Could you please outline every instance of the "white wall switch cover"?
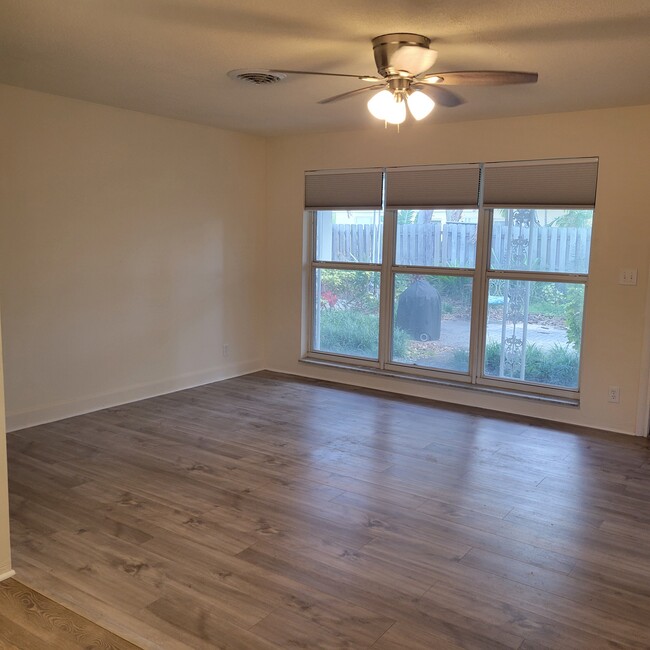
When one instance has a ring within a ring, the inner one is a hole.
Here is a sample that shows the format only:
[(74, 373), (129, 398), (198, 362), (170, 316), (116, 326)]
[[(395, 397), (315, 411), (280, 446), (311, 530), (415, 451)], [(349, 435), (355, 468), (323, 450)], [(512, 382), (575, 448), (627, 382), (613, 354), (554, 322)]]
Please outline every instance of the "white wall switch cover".
[(619, 273), (619, 284), (624, 285), (637, 285), (637, 269), (621, 269)]

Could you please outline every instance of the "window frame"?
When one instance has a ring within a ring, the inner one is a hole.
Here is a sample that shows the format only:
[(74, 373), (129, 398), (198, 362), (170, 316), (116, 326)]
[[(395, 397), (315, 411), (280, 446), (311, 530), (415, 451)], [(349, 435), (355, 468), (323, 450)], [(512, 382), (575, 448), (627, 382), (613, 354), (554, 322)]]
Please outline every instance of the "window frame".
[[(580, 285), (584, 287), (584, 304), (586, 300), (589, 275), (589, 267), (591, 263), (591, 249), (586, 273), (564, 273), (545, 271), (490, 269), (492, 250), (491, 245), (495, 211), (503, 208), (495, 207), (482, 207), (481, 210), (486, 228), (483, 252), (485, 256), (481, 289), (482, 297), (480, 308), (482, 312), (478, 334), (477, 346), (480, 351), (479, 366), (475, 371), (476, 385), (494, 387), (512, 391), (535, 393), (557, 397), (574, 398), (580, 394), (582, 374), (582, 345), (579, 354), (579, 364), (578, 385), (574, 388), (562, 387), (511, 378), (497, 377), (485, 374), (485, 357), (487, 333), (487, 312), (490, 280), (518, 280), (532, 282), (561, 283), (569, 285)], [(575, 210), (575, 206), (565, 207), (557, 205), (555, 209)], [(508, 206), (503, 209), (516, 209), (520, 206)], [(584, 308), (583, 310), (583, 331), (584, 327)]]
[[(384, 213), (385, 231), (389, 229), (391, 247), (389, 255), (385, 255), (386, 263), (387, 284), (390, 284), (390, 293), (385, 304), (387, 312), (385, 326), (387, 333), (385, 362), (382, 368), (390, 372), (426, 377), (435, 376), (435, 378), (465, 384), (471, 384), (472, 356), (474, 352), (472, 345), (474, 326), (473, 319), (474, 311), (476, 272), (476, 263), (474, 268), (464, 268), (433, 266), (421, 266), (400, 264), (396, 264), (396, 246), (398, 222), (397, 215), (398, 209), (387, 209)], [(468, 277), (472, 279), (472, 317), (470, 321), (470, 356), (467, 373), (431, 367), (417, 366), (413, 364), (400, 363), (392, 360), (392, 350), (394, 318), (394, 306), (395, 298), (394, 294), (395, 278), (399, 274), (414, 274), (432, 276), (445, 276)], [(436, 206), (429, 209), (452, 209), (447, 206)], [(477, 242), (476, 259), (478, 255), (479, 239), (477, 234)], [(477, 210), (473, 207), (468, 209)]]
[[(381, 369), (381, 359), (382, 337), (381, 325), (382, 319), (382, 306), (384, 302), (384, 290), (383, 261), (386, 256), (385, 239), (382, 243), (382, 263), (352, 262), (337, 262), (317, 260), (317, 237), (318, 233), (317, 220), (318, 210), (310, 210), (308, 222), (309, 226), (309, 257), (310, 261), (309, 280), (309, 305), (308, 344), (306, 357), (333, 363), (342, 364), (341, 360), (352, 361), (354, 365), (369, 368)], [(377, 360), (364, 357), (332, 352), (325, 352), (314, 349), (315, 332), (316, 292), (316, 274), (319, 269), (325, 269), (376, 272), (380, 275), (380, 295), (378, 341), (378, 356)], [(383, 222), (382, 239), (385, 235), (386, 226), (384, 210), (377, 210), (382, 213)], [(348, 211), (356, 211), (360, 208), (352, 208)]]
[[(579, 374), (577, 388), (568, 388), (522, 380), (485, 375), (485, 369), (489, 284), (490, 280), (516, 280), (581, 285), (584, 289), (584, 306), (587, 298), (591, 260), (591, 248), (589, 254), (588, 267), (586, 273), (563, 273), (543, 271), (490, 269), (491, 243), (495, 212), (499, 207), (483, 206), (483, 165), (481, 165), (478, 206), (470, 208), (478, 212), (475, 263), (474, 268), (396, 265), (397, 218), (398, 208), (383, 208), (382, 253), (381, 263), (333, 262), (316, 260), (317, 248), (317, 209), (307, 210), (309, 276), (307, 337), (308, 341), (303, 359), (319, 361), (342, 367), (364, 369), (390, 376), (408, 377), (452, 386), (471, 387), (516, 395), (564, 400), (571, 402), (579, 400), (583, 369), (582, 345), (579, 354)], [(392, 361), (395, 278), (396, 274), (415, 274), (433, 276), (455, 276), (471, 278), (472, 282), (468, 373)], [(327, 268), (345, 270), (379, 272), (380, 292), (378, 336), (378, 356), (376, 360), (314, 349), (316, 298), (316, 271)], [(583, 207), (595, 211), (595, 206), (555, 205), (552, 209), (574, 210)], [(445, 210), (459, 206), (434, 205), (422, 209)], [(509, 206), (504, 209), (534, 206)], [(583, 333), (586, 319), (583, 309)], [(350, 211), (359, 210), (351, 206)]]

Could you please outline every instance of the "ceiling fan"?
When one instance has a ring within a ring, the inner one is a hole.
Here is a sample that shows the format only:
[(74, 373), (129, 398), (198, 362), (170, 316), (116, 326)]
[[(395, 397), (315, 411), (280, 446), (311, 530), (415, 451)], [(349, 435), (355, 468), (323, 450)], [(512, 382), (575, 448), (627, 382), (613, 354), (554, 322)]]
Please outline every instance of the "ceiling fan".
[[(269, 73), (329, 76), (355, 78), (373, 84), (321, 100), (322, 105), (380, 89), (368, 102), (368, 109), (373, 116), (392, 124), (401, 124), (406, 118), (407, 106), (414, 119), (419, 120), (427, 116), (437, 103), (446, 107), (454, 107), (464, 103), (463, 98), (442, 86), (461, 85), (497, 85), (535, 83), (538, 78), (538, 73), (511, 71), (462, 71), (426, 73), (431, 69), (437, 57), (437, 51), (430, 49), (431, 39), (425, 36), (408, 33), (393, 33), (378, 36), (372, 39), (375, 62), (380, 76), (373, 76), (276, 69), (265, 71)], [(242, 71), (232, 71), (231, 75)]]

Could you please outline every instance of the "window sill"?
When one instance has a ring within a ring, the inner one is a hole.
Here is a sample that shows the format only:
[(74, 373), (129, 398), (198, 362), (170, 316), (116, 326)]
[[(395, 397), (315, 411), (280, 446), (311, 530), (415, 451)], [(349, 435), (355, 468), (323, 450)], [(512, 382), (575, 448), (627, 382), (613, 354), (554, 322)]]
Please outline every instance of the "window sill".
[(342, 370), (350, 371), (384, 377), (452, 388), (456, 388), (506, 397), (512, 397), (562, 406), (573, 407), (579, 407), (580, 403), (579, 398), (570, 398), (545, 395), (497, 387), (493, 387), (430, 377), (426, 377), (388, 370), (329, 361), (307, 357), (302, 357), (299, 361), (305, 364)]

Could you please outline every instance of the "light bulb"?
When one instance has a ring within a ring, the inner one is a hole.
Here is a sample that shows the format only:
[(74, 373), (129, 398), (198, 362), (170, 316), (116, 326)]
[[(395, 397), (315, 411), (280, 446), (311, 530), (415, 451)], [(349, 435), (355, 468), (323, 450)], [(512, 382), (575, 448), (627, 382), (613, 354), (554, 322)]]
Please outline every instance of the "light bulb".
[(385, 121), (392, 124), (400, 124), (404, 122), (406, 118), (406, 103), (396, 96), (395, 96), (392, 103), (389, 105), (388, 110), (384, 116)]
[(408, 95), (407, 100), (409, 110), (414, 118), (417, 120), (421, 120), (430, 114), (436, 103), (427, 95), (420, 91), (415, 91)]
[(387, 115), (390, 110), (391, 106), (394, 102), (393, 94), (385, 88), (373, 96), (367, 103), (368, 109), (371, 114), (378, 119), (385, 120)]

